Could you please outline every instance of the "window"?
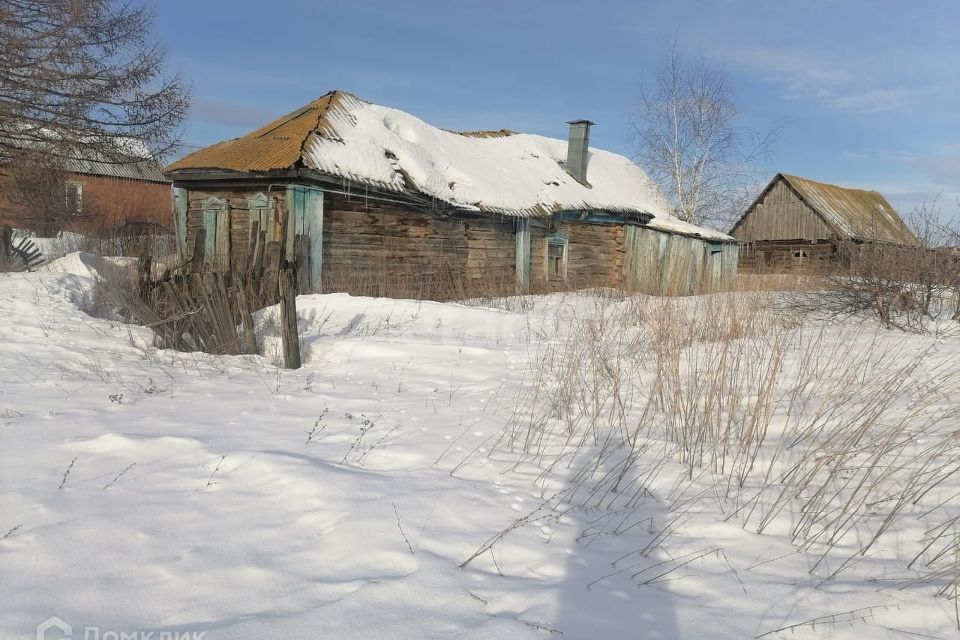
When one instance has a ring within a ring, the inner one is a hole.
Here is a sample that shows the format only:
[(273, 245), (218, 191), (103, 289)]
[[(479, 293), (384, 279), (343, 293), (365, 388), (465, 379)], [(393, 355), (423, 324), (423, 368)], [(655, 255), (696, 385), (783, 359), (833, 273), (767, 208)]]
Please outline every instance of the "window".
[(805, 250), (793, 250), (793, 258), (795, 263), (801, 264), (807, 261), (808, 256), (808, 252)]
[(549, 278), (560, 278), (565, 279), (567, 274), (567, 253), (568, 241), (566, 237), (558, 234), (556, 234), (548, 238), (547, 255), (547, 274)]
[(82, 212), (82, 184), (75, 182), (66, 182), (64, 186), (65, 190), (65, 210), (68, 215), (80, 215)]
[(252, 236), (254, 224), (256, 221), (259, 232), (264, 234), (268, 241), (273, 239), (272, 235), (273, 231), (272, 227), (273, 221), (270, 212), (272, 204), (269, 198), (262, 193), (258, 193), (253, 197), (247, 199), (248, 204), (250, 227), (250, 243), (251, 247), (255, 246), (257, 240)]

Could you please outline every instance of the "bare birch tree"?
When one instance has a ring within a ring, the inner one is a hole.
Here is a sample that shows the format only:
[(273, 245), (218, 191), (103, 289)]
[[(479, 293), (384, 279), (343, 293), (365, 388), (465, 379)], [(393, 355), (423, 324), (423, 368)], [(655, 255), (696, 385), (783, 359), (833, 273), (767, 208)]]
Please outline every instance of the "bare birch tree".
[(727, 228), (742, 212), (759, 181), (755, 164), (769, 154), (776, 140), (779, 126), (761, 135), (743, 130), (736, 125), (739, 113), (730, 91), (724, 71), (702, 56), (690, 62), (675, 47), (656, 75), (654, 87), (641, 83), (641, 93), (630, 119), (635, 136), (635, 158), (671, 199), (675, 214), (684, 221)]
[(109, 0), (3, 0), (0, 4), (0, 161), (6, 168), (7, 180), (20, 182), (8, 192), (24, 203), (38, 202), (49, 187), (46, 180), (31, 184), (24, 176), (48, 175), (86, 161), (105, 163), (127, 163), (162, 157), (177, 144), (190, 93), (178, 74), (164, 74), (165, 53), (150, 37), (152, 14), (142, 6)]

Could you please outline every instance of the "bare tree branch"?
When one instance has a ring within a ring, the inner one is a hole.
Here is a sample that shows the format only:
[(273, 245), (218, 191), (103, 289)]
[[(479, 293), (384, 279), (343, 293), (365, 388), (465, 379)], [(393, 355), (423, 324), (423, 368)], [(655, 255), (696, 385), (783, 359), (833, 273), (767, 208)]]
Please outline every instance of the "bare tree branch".
[(776, 142), (780, 126), (761, 134), (741, 130), (737, 125), (738, 112), (722, 68), (712, 64), (703, 56), (692, 62), (686, 61), (675, 45), (670, 56), (658, 72), (653, 87), (643, 85), (631, 121), (635, 137), (635, 157), (672, 200), (677, 217), (695, 223), (726, 227), (741, 213), (761, 182), (754, 165), (768, 156)]
[(0, 164), (6, 177), (4, 217), (59, 216), (64, 190), (55, 188), (61, 174), (77, 162), (128, 164), (150, 159), (159, 160), (179, 143), (181, 124), (189, 104), (189, 91), (179, 74), (165, 75), (165, 51), (149, 39), (153, 16), (146, 8), (112, 0), (4, 0), (0, 5)]

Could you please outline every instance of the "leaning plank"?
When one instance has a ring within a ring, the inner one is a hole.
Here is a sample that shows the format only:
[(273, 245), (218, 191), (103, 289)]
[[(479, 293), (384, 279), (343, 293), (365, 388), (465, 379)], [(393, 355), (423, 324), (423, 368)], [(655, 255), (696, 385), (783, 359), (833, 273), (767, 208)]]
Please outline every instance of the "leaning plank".
[(248, 296), (246, 283), (241, 280), (236, 288), (237, 300), (241, 323), (241, 349), (243, 353), (254, 354), (259, 352), (258, 348), (252, 315), (252, 310)]
[(205, 254), (206, 236), (206, 230), (200, 227), (195, 233), (192, 253), (189, 268), (189, 272), (194, 273), (200, 272), (203, 268)]

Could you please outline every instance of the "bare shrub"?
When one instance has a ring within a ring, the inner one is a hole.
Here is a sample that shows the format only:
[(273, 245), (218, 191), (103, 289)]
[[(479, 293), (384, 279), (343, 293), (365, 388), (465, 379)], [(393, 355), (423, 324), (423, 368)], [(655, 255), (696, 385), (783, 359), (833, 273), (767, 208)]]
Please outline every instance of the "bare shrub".
[[(545, 493), (566, 487), (565, 502), (591, 511), (593, 520), (612, 523), (603, 532), (613, 535), (624, 530), (612, 514), (635, 508), (644, 498), (658, 492), (670, 514), (651, 544), (661, 545), (708, 501), (715, 501), (727, 519), (756, 532), (786, 536), (811, 558), (809, 571), (820, 583), (833, 579), (868, 558), (893, 531), (902, 536), (904, 520), (956, 517), (940, 487), (960, 472), (960, 445), (955, 428), (960, 410), (943, 401), (960, 391), (960, 376), (939, 360), (936, 340), (922, 338), (924, 346), (897, 341), (870, 324), (839, 326), (792, 313), (794, 297), (778, 293), (734, 293), (686, 299), (659, 299), (642, 296), (571, 304), (539, 338), (531, 379), (496, 445), (515, 453), (518, 465), (533, 464), (541, 470), (536, 481)], [(956, 588), (950, 532), (932, 531), (921, 576), (953, 594)], [(665, 496), (660, 475), (680, 462), (684, 471)]]
[(935, 306), (946, 283), (948, 268), (944, 254), (931, 248), (876, 244), (847, 243), (841, 246), (840, 251), (847, 266), (824, 278), (824, 294), (816, 299), (816, 303), (823, 309), (838, 315), (865, 314), (873, 315), (884, 327), (920, 332), (925, 330), (926, 321), (935, 318)]

